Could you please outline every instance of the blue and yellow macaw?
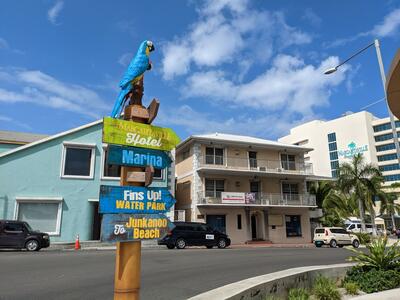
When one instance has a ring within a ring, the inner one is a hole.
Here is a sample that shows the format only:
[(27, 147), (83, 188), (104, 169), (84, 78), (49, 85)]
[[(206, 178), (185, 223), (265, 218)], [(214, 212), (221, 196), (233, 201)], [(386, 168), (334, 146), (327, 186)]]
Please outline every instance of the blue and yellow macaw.
[(151, 64), (149, 60), (149, 54), (155, 49), (153, 44), (151, 41), (145, 40), (141, 44), (136, 55), (132, 60), (122, 79), (119, 84), (121, 91), (116, 102), (115, 103), (111, 115), (114, 119), (119, 117), (127, 95), (132, 89), (134, 84), (142, 79), (144, 72), (151, 69)]

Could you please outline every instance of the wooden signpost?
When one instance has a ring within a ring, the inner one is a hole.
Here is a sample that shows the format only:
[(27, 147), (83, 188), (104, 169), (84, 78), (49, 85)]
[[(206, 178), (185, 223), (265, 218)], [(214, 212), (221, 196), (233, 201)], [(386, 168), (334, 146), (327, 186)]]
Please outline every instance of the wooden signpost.
[(142, 105), (143, 87), (143, 81), (139, 80), (133, 87), (129, 94), (129, 104), (124, 110), (124, 120), (106, 117), (103, 121), (103, 143), (109, 143), (108, 162), (114, 164), (121, 165), (121, 172), (120, 187), (102, 185), (100, 189), (100, 200), (99, 211), (104, 214), (102, 220), (101, 241), (117, 242), (114, 290), (114, 300), (139, 299), (140, 289), (141, 240), (145, 240), (162, 238), (174, 226), (164, 214), (174, 205), (175, 201), (167, 189), (159, 188), (147, 188), (151, 183), (155, 168), (165, 168), (171, 164), (171, 160), (165, 152), (173, 149), (180, 142), (179, 138), (173, 130), (149, 125), (157, 115), (159, 104), (158, 100), (153, 100), (147, 109)]

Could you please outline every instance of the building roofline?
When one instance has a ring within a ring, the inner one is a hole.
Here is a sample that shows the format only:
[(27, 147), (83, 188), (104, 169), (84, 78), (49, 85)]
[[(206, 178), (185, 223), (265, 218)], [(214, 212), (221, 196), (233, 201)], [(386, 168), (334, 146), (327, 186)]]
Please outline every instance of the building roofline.
[(221, 144), (227, 144), (244, 145), (248, 146), (249, 144), (260, 147), (272, 149), (280, 149), (285, 148), (293, 150), (297, 150), (301, 151), (308, 152), (313, 150), (313, 148), (309, 148), (301, 146), (288, 144), (276, 141), (270, 141), (273, 143), (269, 144), (267, 139), (265, 143), (250, 142), (230, 140), (226, 140), (198, 135), (191, 135), (179, 143), (176, 147), (176, 151), (189, 144), (196, 140), (197, 141), (201, 141), (208, 142), (212, 141), (221, 142)]
[(95, 121), (66, 131), (53, 135), (47, 137), (43, 139), (41, 139), (31, 143), (29, 143), (6, 152), (0, 154), (0, 158), (2, 158), (15, 153), (35, 146), (41, 144), (45, 143), (69, 134), (74, 133), (87, 128), (94, 126), (103, 122), (103, 118), (99, 120)]

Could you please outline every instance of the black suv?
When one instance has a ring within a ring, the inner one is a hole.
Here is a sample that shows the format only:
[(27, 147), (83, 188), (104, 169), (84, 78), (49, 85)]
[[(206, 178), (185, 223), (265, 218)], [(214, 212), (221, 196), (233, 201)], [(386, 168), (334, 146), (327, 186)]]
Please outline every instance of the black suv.
[(20, 249), (25, 248), (29, 251), (36, 251), (50, 246), (49, 235), (38, 231), (33, 231), (27, 222), (10, 220), (0, 220), (0, 248), (11, 248)]
[(219, 248), (224, 248), (230, 245), (231, 241), (227, 235), (218, 231), (203, 223), (185, 222), (174, 222), (176, 227), (163, 238), (158, 241), (158, 245), (166, 245), (168, 249), (173, 249), (175, 246), (179, 249), (183, 249), (187, 246), (206, 246), (207, 248), (211, 248), (215, 246)]

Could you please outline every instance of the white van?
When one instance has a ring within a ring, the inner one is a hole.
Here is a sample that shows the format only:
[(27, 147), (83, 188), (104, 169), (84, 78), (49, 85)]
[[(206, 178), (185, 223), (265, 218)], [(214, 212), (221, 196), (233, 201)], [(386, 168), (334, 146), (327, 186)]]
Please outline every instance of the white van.
[[(361, 232), (361, 222), (357, 220), (346, 220), (345, 222), (346, 230), (351, 232), (356, 233)], [(366, 232), (372, 234), (372, 224), (366, 224)]]

